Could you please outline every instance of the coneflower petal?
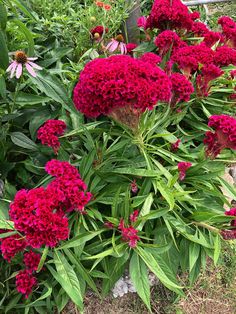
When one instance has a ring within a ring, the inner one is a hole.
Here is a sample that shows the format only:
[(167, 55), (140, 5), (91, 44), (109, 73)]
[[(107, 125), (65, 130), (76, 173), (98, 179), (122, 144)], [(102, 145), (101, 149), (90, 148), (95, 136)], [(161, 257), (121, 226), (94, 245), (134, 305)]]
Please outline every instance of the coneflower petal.
[(37, 57), (27, 57), (27, 60), (32, 61), (34, 61), (38, 59)]
[(35, 63), (30, 61), (26, 62), (33, 68), (34, 68), (38, 70), (42, 70), (42, 67), (41, 67)]
[(31, 65), (28, 64), (30, 63), (26, 63), (25, 65), (27, 70), (31, 76), (36, 77), (37, 76), (34, 70), (31, 66)]
[(23, 71), (22, 65), (20, 62), (18, 65), (17, 63), (16, 72), (16, 78), (19, 79), (22, 74), (22, 69)]
[(17, 62), (13, 62), (12, 65), (13, 65), (11, 69), (10, 79), (11, 78), (13, 78), (17, 65), (18, 65)]
[(6, 72), (10, 72), (12, 68), (13, 68), (16, 63), (17, 66), (17, 64), (14, 60), (13, 63), (12, 61), (6, 70)]

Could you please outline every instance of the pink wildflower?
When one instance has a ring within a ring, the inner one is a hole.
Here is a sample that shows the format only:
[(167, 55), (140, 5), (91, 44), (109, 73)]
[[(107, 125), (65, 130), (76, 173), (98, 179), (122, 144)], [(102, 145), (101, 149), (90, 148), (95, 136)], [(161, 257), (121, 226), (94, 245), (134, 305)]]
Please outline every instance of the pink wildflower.
[(32, 61), (38, 60), (36, 59), (38, 58), (27, 57), (27, 55), (22, 51), (17, 51), (14, 56), (14, 59), (9, 66), (6, 71), (7, 72), (11, 72), (10, 74), (10, 78), (14, 78), (13, 77), (15, 73), (17, 79), (19, 79), (21, 76), (23, 72), (23, 67), (25, 66), (26, 69), (31, 76), (36, 77), (36, 73), (33, 69), (42, 70), (42, 68)]
[(186, 175), (186, 171), (192, 166), (192, 163), (188, 162), (179, 162), (178, 164), (179, 176), (179, 180), (182, 181), (184, 180)]
[(111, 53), (112, 53), (118, 50), (119, 52), (120, 50), (121, 54), (126, 54), (127, 52), (126, 44), (124, 42), (124, 37), (120, 34), (119, 34), (107, 44), (106, 49), (107, 50)]

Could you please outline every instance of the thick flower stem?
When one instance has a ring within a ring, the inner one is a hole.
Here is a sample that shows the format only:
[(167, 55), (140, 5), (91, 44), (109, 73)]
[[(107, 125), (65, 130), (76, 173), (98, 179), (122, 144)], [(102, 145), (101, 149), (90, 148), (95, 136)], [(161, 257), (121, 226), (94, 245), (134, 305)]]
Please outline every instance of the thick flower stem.
[(215, 233), (219, 234), (220, 232), (220, 230), (219, 229), (205, 223), (201, 222), (193, 222), (194, 225), (205, 228), (206, 229), (207, 229), (212, 232)]

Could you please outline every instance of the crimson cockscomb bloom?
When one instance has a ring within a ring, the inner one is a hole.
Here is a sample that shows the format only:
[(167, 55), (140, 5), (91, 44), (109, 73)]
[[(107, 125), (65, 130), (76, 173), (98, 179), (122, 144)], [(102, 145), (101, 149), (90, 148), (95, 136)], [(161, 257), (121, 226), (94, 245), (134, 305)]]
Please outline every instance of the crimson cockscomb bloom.
[(152, 109), (160, 101), (169, 101), (171, 94), (171, 83), (165, 72), (158, 67), (150, 63), (124, 55), (117, 55), (106, 58), (98, 58), (88, 63), (80, 75), (79, 81), (74, 90), (73, 98), (76, 108), (89, 117), (97, 117), (102, 114), (109, 115), (113, 110), (130, 106), (131, 110), (136, 109), (143, 112), (147, 109)]
[(136, 247), (137, 245), (137, 241), (140, 240), (139, 236), (137, 235), (138, 231), (138, 230), (131, 226), (125, 227), (123, 218), (122, 220), (121, 218), (118, 228), (120, 231), (121, 229), (122, 239), (123, 241), (128, 242), (129, 246), (132, 248)]
[(37, 138), (41, 141), (43, 145), (46, 145), (53, 148), (55, 154), (57, 154), (60, 147), (60, 143), (58, 137), (64, 134), (66, 127), (66, 125), (64, 121), (60, 120), (47, 120), (43, 126), (39, 128), (38, 132), (37, 133)]
[(18, 292), (24, 295), (26, 299), (28, 298), (31, 293), (33, 289), (33, 287), (37, 285), (37, 280), (32, 274), (29, 270), (21, 270), (16, 276), (16, 288)]
[(162, 32), (155, 38), (154, 43), (158, 48), (159, 55), (163, 57), (165, 54), (171, 50), (173, 52), (182, 47), (184, 47), (188, 45), (183, 41), (181, 39), (177, 34), (176, 32), (170, 30), (166, 30)]
[(153, 65), (157, 65), (161, 63), (162, 60), (160, 56), (154, 53), (150, 52), (147, 52), (143, 54), (139, 59), (144, 62), (147, 62)]
[(32, 251), (28, 252), (27, 251), (24, 255), (23, 261), (26, 268), (28, 270), (32, 273), (33, 272), (37, 270), (38, 268), (39, 263), (41, 258), (41, 255)]
[(137, 219), (139, 214), (139, 210), (134, 210), (132, 214), (130, 214), (130, 218), (129, 216), (131, 222), (136, 222)]
[(214, 130), (212, 131), (207, 131), (205, 135), (204, 143), (206, 146), (206, 154), (212, 158), (214, 158), (225, 148), (229, 148), (235, 150), (236, 150), (236, 120), (234, 117), (226, 115), (214, 115), (209, 118), (208, 126), (212, 128)]
[(13, 235), (6, 238), (0, 239), (1, 243), (0, 247), (3, 258), (10, 262), (13, 257), (18, 253), (23, 251), (25, 248), (27, 244), (24, 238), (21, 236), (17, 234), (18, 235)]
[(175, 152), (176, 151), (177, 151), (181, 142), (180, 138), (179, 140), (178, 138), (177, 141), (171, 144), (171, 151)]
[(192, 163), (190, 162), (179, 162), (178, 164), (179, 176), (179, 180), (182, 181), (184, 180), (186, 176), (186, 172), (192, 165)]
[(190, 97), (193, 92), (194, 92), (194, 88), (191, 82), (183, 75), (179, 73), (173, 73), (170, 77), (170, 78), (172, 85), (172, 89), (171, 106), (174, 107), (177, 103), (182, 102), (186, 102), (190, 100)]
[(167, 29), (174, 29), (176, 28), (181, 29), (185, 29), (190, 30), (192, 26), (193, 21), (191, 15), (188, 10), (187, 6), (186, 6), (179, 0), (155, 0), (152, 7), (151, 12), (148, 18), (146, 27), (151, 29), (158, 28), (162, 30)]

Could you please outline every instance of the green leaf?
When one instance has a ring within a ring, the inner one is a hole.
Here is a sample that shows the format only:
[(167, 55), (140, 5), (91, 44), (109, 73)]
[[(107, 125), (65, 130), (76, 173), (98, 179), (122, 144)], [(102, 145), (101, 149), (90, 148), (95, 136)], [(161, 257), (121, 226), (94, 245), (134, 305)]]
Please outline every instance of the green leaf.
[(4, 99), (6, 99), (6, 84), (5, 79), (1, 74), (0, 77), (0, 96)]
[(131, 258), (129, 267), (129, 271), (131, 279), (138, 294), (143, 301), (145, 303), (151, 313), (150, 298), (150, 286), (149, 282), (147, 269), (146, 265), (136, 252), (133, 252), (132, 258)]
[(189, 271), (191, 272), (200, 254), (200, 245), (195, 243), (190, 243), (189, 246)]
[(23, 106), (25, 105), (29, 105), (42, 104), (42, 103), (50, 101), (51, 99), (48, 97), (32, 94), (30, 94), (22, 92), (18, 92), (16, 99), (16, 103), (19, 105)]
[(0, 62), (0, 68), (3, 68), (1, 69), (6, 70), (9, 64), (9, 60), (8, 51), (6, 40), (6, 36), (4, 31), (0, 30)]
[(153, 170), (142, 169), (132, 168), (118, 168), (114, 170), (113, 169), (112, 173), (123, 174), (139, 176), (144, 177), (159, 177), (160, 175), (161, 174), (157, 171)]
[(216, 267), (218, 260), (220, 256), (221, 250), (221, 239), (219, 235), (216, 235), (214, 246), (214, 263)]
[(43, 254), (42, 255), (37, 269), (37, 273), (39, 273), (43, 267), (44, 264), (48, 254), (49, 248), (50, 247), (46, 246), (45, 247), (43, 251)]
[(92, 239), (103, 232), (107, 230), (106, 229), (102, 229), (102, 230), (91, 232), (89, 232), (83, 233), (75, 237), (70, 240), (67, 241), (59, 247), (55, 249), (57, 250), (66, 249), (80, 246), (83, 244)]
[(33, 55), (34, 57), (34, 39), (32, 34), (29, 30), (25, 25), (24, 23), (17, 19), (13, 19), (12, 22), (18, 26), (21, 31), (24, 35), (28, 43), (28, 55), (32, 57)]
[(155, 181), (155, 183), (154, 184), (164, 198), (165, 198), (168, 203), (170, 207), (170, 209), (171, 211), (174, 207), (175, 202), (174, 199), (173, 194), (163, 181)]
[(4, 30), (6, 29), (7, 19), (7, 12), (6, 7), (3, 3), (2, 0), (0, 0), (0, 29)]
[(77, 110), (76, 110), (72, 101), (69, 97), (67, 90), (60, 80), (55, 76), (44, 70), (37, 72), (37, 77), (30, 77), (31, 81), (39, 88), (39, 90), (43, 92), (49, 97), (55, 101), (61, 104), (63, 107), (65, 109), (72, 113), (77, 113)]
[[(139, 217), (143, 217), (148, 216), (149, 212), (150, 214), (151, 207), (153, 203), (154, 199), (153, 198), (153, 193), (150, 193), (147, 197), (140, 212)], [(139, 230), (143, 230), (142, 229), (145, 223), (145, 220), (142, 220), (139, 225), (137, 229)]]
[(165, 270), (161, 268), (155, 259), (152, 254), (138, 246), (134, 249), (136, 251), (143, 260), (148, 267), (164, 285), (166, 285), (169, 289), (174, 291), (179, 294), (182, 294), (182, 291), (179, 289), (183, 288), (179, 286), (175, 283), (169, 279), (165, 273)]
[(31, 13), (29, 8), (20, 0), (9, 0), (16, 4), (17, 7), (27, 16), (31, 19), (35, 21), (36, 21), (36, 20), (35, 16)]
[(38, 149), (37, 145), (30, 139), (27, 136), (21, 132), (15, 132), (11, 133), (11, 139), (14, 144), (23, 148), (35, 151), (39, 150)]
[(0, 229), (13, 230), (14, 230), (14, 225), (13, 221), (0, 219)]
[(37, 302), (45, 299), (49, 297), (52, 293), (52, 287), (46, 282), (44, 283), (47, 289), (46, 292), (37, 299), (29, 304), (26, 305), (26, 307), (31, 307), (31, 306), (36, 304)]
[[(83, 298), (81, 293), (80, 284), (78, 279), (72, 267), (68, 262), (64, 256), (64, 255), (57, 251), (55, 251), (54, 254), (54, 261), (57, 271), (57, 272), (54, 271), (52, 272), (52, 268), (49, 269), (52, 273), (56, 280), (57, 280), (68, 295), (74, 303), (78, 306), (81, 311), (83, 310)], [(56, 277), (55, 275), (56, 272)]]

